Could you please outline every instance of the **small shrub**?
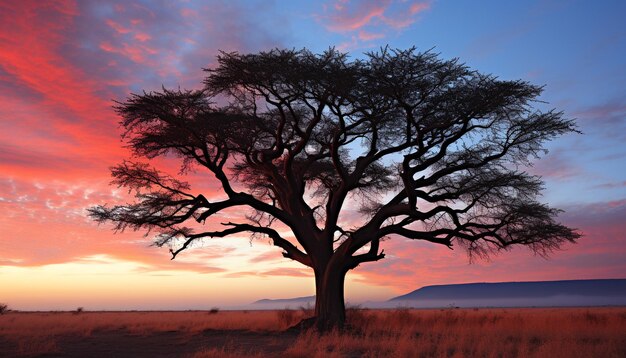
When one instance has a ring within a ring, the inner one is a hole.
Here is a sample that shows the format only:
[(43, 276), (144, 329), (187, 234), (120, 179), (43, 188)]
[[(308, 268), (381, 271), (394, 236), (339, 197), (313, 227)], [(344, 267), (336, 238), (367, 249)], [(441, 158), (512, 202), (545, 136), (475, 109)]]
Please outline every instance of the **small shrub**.
[(84, 312), (84, 308), (82, 307), (77, 307), (75, 311), (73, 313), (77, 315), (82, 313)]
[(406, 307), (397, 307), (396, 309), (392, 310), (387, 314), (387, 318), (389, 322), (393, 322), (393, 325), (405, 326), (410, 324), (416, 321), (416, 317), (410, 308)]
[(276, 311), (278, 321), (281, 326), (286, 327), (290, 327), (294, 322), (295, 324), (296, 316), (295, 311), (291, 309), (282, 309), (284, 310), (280, 310)]
[(587, 310), (584, 314), (584, 318), (588, 323), (595, 324), (603, 324), (605, 323), (607, 318), (606, 317), (596, 313), (591, 313), (591, 312)]
[(219, 308), (215, 307), (214, 307), (210, 309), (209, 314), (217, 314), (219, 312)]
[(8, 305), (4, 303), (0, 303), (0, 315), (7, 313), (9, 310)]
[(307, 302), (306, 306), (300, 306), (299, 308), (302, 314), (306, 317), (310, 317), (314, 315), (314, 308), (311, 304), (310, 302)]
[(346, 320), (349, 325), (353, 327), (362, 327), (360, 328), (366, 327), (370, 320), (370, 316), (367, 312), (367, 309), (363, 308), (359, 305), (349, 305), (346, 309)]

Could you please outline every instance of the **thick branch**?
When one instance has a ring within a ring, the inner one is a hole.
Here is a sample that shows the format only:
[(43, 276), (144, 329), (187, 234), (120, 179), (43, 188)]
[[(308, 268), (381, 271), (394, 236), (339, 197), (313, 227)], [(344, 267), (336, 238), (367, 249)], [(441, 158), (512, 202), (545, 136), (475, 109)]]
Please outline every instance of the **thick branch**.
[(186, 239), (183, 245), (178, 249), (172, 252), (172, 260), (181, 252), (188, 248), (188, 246), (194, 241), (206, 237), (225, 237), (234, 234), (244, 232), (250, 232), (264, 234), (272, 239), (274, 245), (283, 249), (283, 256), (299, 262), (310, 267), (312, 266), (311, 260), (308, 255), (301, 251), (287, 240), (283, 238), (272, 228), (255, 226), (248, 224), (227, 223), (222, 224), (231, 228), (220, 231), (206, 232), (195, 234), (185, 235)]

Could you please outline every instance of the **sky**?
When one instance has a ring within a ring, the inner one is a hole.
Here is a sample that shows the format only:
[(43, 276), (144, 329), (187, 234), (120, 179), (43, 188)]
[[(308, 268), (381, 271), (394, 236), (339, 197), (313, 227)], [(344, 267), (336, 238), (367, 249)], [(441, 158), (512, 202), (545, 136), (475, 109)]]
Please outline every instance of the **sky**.
[[(207, 240), (171, 260), (167, 249), (151, 246), (151, 238), (142, 232), (113, 233), (109, 225), (98, 225), (86, 217), (86, 209), (95, 205), (120, 203), (127, 199), (126, 191), (110, 185), (109, 168), (130, 155), (120, 138), (118, 119), (112, 109), (113, 100), (123, 100), (129, 93), (167, 88), (200, 88), (204, 68), (214, 67), (218, 50), (251, 53), (274, 48), (306, 48), (317, 53), (333, 46), (355, 59), (384, 46), (436, 51), (443, 59), (458, 58), (472, 68), (505, 79), (522, 79), (545, 87), (538, 108), (562, 110), (567, 118), (575, 118), (583, 134), (569, 134), (548, 144), (549, 151), (529, 171), (543, 176), (546, 184), (542, 200), (564, 211), (559, 220), (584, 234), (577, 244), (567, 245), (546, 260), (521, 247), (470, 265), (466, 252), (436, 245), (394, 238), (383, 242), (386, 259), (360, 266), (348, 274), (345, 293), (349, 302), (384, 300), (430, 284), (606, 278), (626, 278), (626, 28), (623, 24), (626, 1), (391, 1), (111, 1), (22, 1), (0, 1), (0, 301), (20, 310), (110, 309), (202, 309), (244, 304), (263, 298), (287, 298), (314, 294), (313, 278), (308, 268), (282, 258), (280, 251), (266, 240), (242, 236)], [(213, 184), (203, 182), (201, 190), (217, 190)]]

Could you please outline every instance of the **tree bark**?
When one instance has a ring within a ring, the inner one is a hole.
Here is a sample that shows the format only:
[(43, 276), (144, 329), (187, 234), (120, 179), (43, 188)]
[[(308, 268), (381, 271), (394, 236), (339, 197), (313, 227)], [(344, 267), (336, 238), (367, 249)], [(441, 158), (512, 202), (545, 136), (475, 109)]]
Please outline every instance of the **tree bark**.
[(329, 265), (323, 270), (315, 270), (316, 293), (315, 316), (315, 325), (318, 331), (323, 332), (335, 329), (343, 329), (345, 321), (344, 284), (347, 271), (340, 267), (335, 267)]

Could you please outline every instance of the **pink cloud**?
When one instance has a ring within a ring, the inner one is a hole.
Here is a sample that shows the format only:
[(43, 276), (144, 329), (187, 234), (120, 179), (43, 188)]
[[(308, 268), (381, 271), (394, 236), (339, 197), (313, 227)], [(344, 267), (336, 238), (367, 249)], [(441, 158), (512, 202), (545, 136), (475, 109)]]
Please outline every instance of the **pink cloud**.
[(111, 103), (108, 98), (101, 97), (108, 92), (101, 82), (89, 76), (88, 72), (75, 67), (65, 56), (61, 48), (66, 42), (63, 37), (70, 30), (74, 20), (80, 14), (72, 2), (11, 2), (4, 6), (0, 23), (0, 40), (4, 44), (0, 54), (0, 64), (7, 75), (2, 81), (9, 91), (0, 91), (0, 96), (4, 104), (0, 110), (0, 116), (12, 119), (1, 124), (0, 138), (6, 149), (0, 162), (4, 175), (18, 176), (55, 171), (64, 176), (63, 168), (68, 169), (73, 166), (80, 171), (80, 167), (93, 167), (89, 162), (102, 164), (103, 157), (112, 158), (121, 156), (125, 151), (120, 147), (110, 148), (105, 147), (117, 136), (114, 116), (110, 108)]
[(272, 249), (272, 250), (262, 254), (257, 255), (257, 256), (250, 260), (250, 261), (254, 263), (259, 262), (265, 262), (284, 261), (286, 260), (282, 255), (280, 250), (277, 248)]
[(181, 15), (184, 17), (189, 18), (194, 18), (199, 16), (198, 11), (192, 9), (186, 8), (184, 8), (180, 10)]
[(610, 124), (615, 124), (618, 122), (623, 122), (626, 117), (626, 100), (617, 101), (619, 100), (614, 100), (603, 104), (591, 106), (586, 108), (581, 109), (574, 113), (575, 116), (583, 119), (607, 122)]
[[(343, 1), (337, 1), (330, 6), (323, 5), (324, 13), (315, 17), (330, 31), (341, 33), (351, 36), (353, 42), (360, 41), (366, 42), (384, 38), (392, 32), (400, 31), (414, 23), (418, 15), (430, 8), (430, 2), (402, 2), (390, 0), (383, 1), (361, 1), (357, 2)], [(342, 47), (357, 47), (345, 43)]]
[(596, 188), (608, 189), (621, 188), (625, 188), (626, 186), (626, 181), (621, 181), (623, 182), (615, 182), (605, 183), (594, 186)]
[(81, 115), (108, 107), (109, 103), (94, 94), (97, 84), (85, 78), (84, 74), (74, 68), (60, 55), (56, 51), (62, 44), (62, 31), (70, 25), (76, 9), (67, 3), (54, 3), (59, 6), (46, 8), (54, 12), (56, 16), (50, 16), (39, 8), (36, 2), (32, 4), (15, 2), (5, 13), (0, 30), (0, 38), (3, 43), (3, 49), (0, 53), (0, 62), (5, 71), (12, 75), (15, 81), (21, 85), (26, 86), (46, 97), (47, 102), (70, 110)]
[(284, 267), (268, 270), (263, 271), (259, 273), (262, 276), (280, 276), (303, 277), (313, 277), (313, 271), (309, 268), (295, 268)]
[(152, 38), (149, 34), (143, 33), (138, 33), (136, 34), (135, 34), (134, 38), (139, 41), (144, 42), (149, 40)]
[(626, 139), (626, 98), (616, 99), (600, 104), (582, 108), (573, 113), (574, 117), (578, 118), (578, 122), (584, 133), (597, 133), (605, 137), (622, 141)]
[(577, 166), (574, 161), (571, 160), (568, 155), (568, 151), (562, 149), (558, 149), (550, 152), (544, 157), (533, 162), (533, 166), (527, 169), (530, 173), (536, 175), (557, 180), (567, 180), (582, 175), (582, 169)]
[(303, 268), (283, 267), (272, 269), (271, 270), (249, 271), (241, 271), (231, 272), (224, 275), (226, 277), (235, 278), (255, 276), (261, 277), (268, 276), (277, 276), (300, 277), (305, 277), (309, 278), (313, 276), (313, 271), (309, 268)]
[(131, 30), (121, 25), (110, 19), (106, 19), (106, 24), (110, 26), (112, 28), (118, 33), (121, 34), (125, 34), (131, 32)]
[(364, 41), (368, 41), (383, 38), (384, 36), (384, 34), (378, 33), (371, 33), (361, 30), (360, 32), (359, 30), (358, 36), (359, 40)]
[(370, 4), (357, 8), (352, 12), (346, 8), (342, 8), (337, 12), (339, 13), (329, 16), (329, 24), (326, 26), (332, 31), (336, 31), (340, 32), (358, 30), (369, 24), (373, 19), (382, 17), (385, 12), (386, 7), (385, 5), (377, 6), (377, 4), (371, 3)]
[[(150, 9), (133, 4), (60, 1), (22, 1), (3, 4), (0, 19), (0, 39), (3, 44), (0, 54), (0, 81), (1, 117), (13, 119), (0, 123), (0, 139), (4, 146), (0, 158), (0, 168), (11, 177), (49, 176), (53, 173), (60, 178), (78, 174), (107, 178), (107, 168), (128, 154), (119, 141), (118, 120), (111, 109), (112, 99), (121, 99), (137, 88), (158, 89), (162, 84), (171, 85), (199, 84), (203, 75), (201, 69), (210, 63), (219, 49), (245, 49), (250, 46), (242, 38), (261, 45), (269, 41), (258, 41), (264, 31), (245, 29), (254, 26), (236, 7), (216, 6), (198, 11), (204, 20), (196, 23), (185, 21), (178, 12), (163, 8)], [(214, 21), (221, 21), (223, 28), (237, 28), (222, 36), (221, 29), (198, 31), (189, 27)], [(212, 36), (210, 31), (220, 31), (220, 36)]]
[[(115, 47), (109, 42), (106, 41), (100, 44), (100, 48), (105, 51), (108, 52), (119, 54), (130, 59), (131, 60), (136, 63), (145, 65), (148, 64), (155, 65), (151, 62), (154, 62), (148, 60), (150, 56), (158, 54), (157, 50), (151, 48), (143, 45), (124, 43), (121, 44), (121, 47)], [(150, 38), (148, 37), (143, 37), (146, 39)], [(138, 40), (143, 42), (146, 40)]]
[(428, 3), (424, 3), (416, 2), (411, 5), (409, 10), (411, 14), (416, 14), (424, 11), (429, 9), (430, 8), (430, 4)]

